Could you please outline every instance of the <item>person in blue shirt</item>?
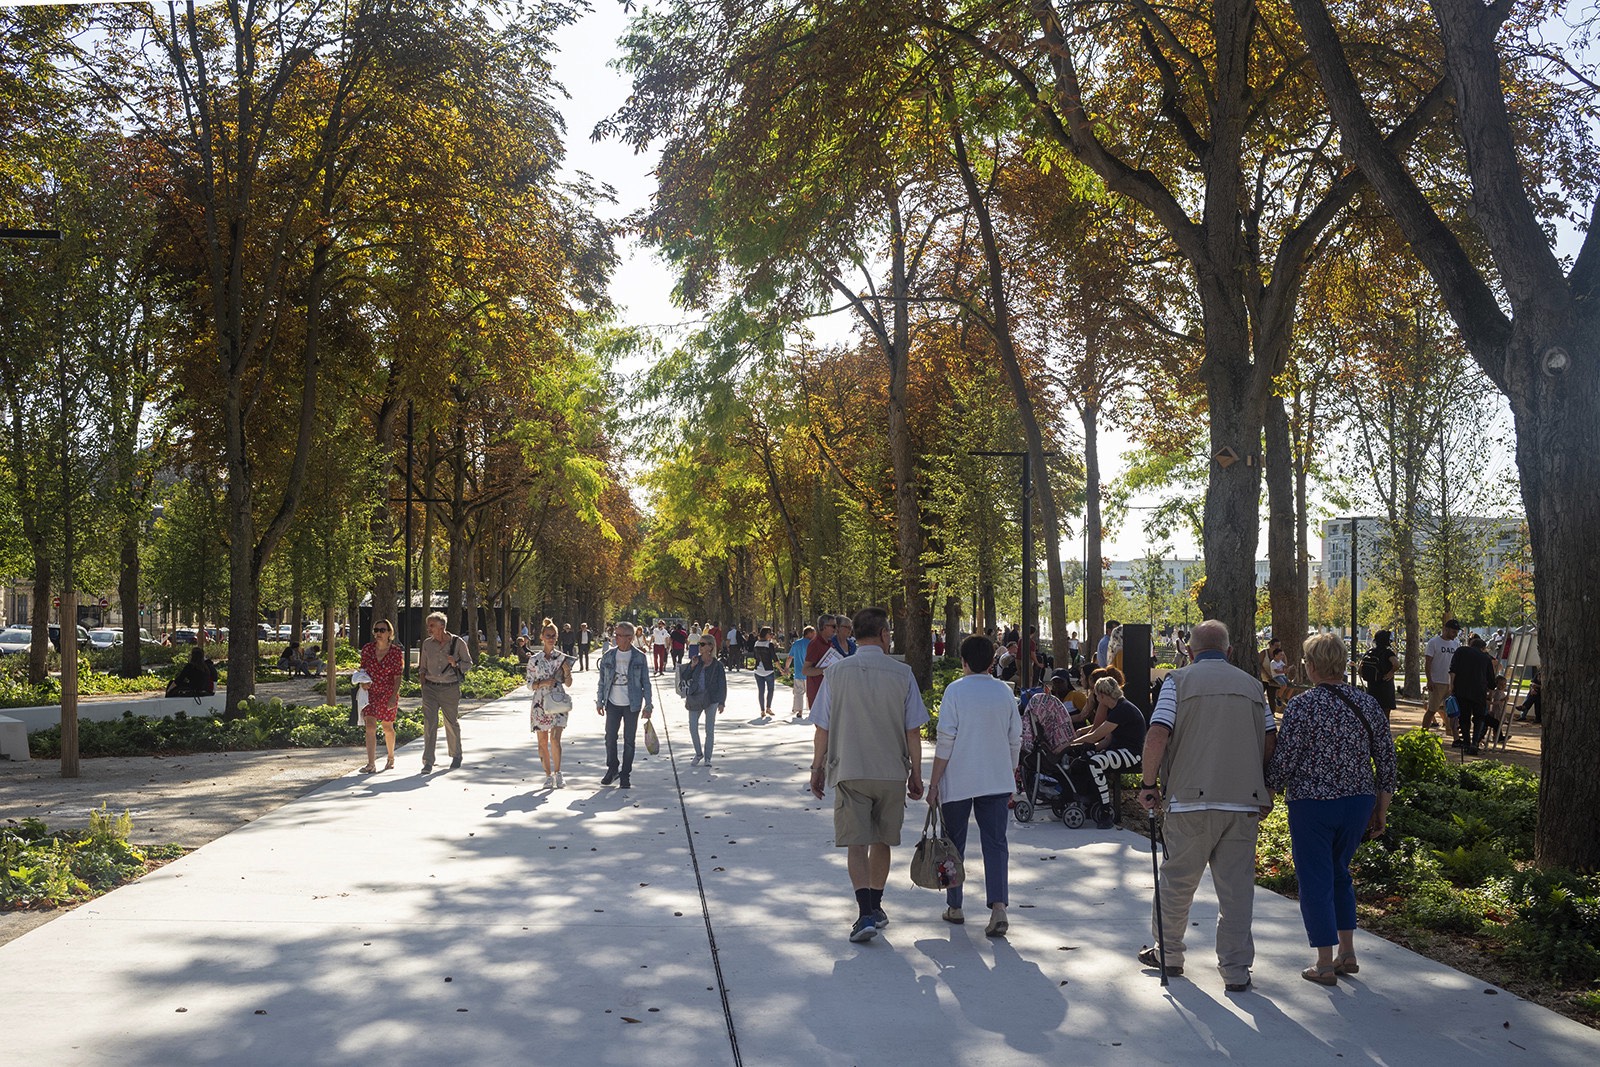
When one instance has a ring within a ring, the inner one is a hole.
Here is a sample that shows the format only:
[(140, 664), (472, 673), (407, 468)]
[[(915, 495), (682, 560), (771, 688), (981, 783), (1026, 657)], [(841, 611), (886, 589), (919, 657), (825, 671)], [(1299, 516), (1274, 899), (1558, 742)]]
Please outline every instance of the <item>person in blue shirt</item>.
[(800, 636), (791, 646), (784, 663), (784, 671), (790, 677), (793, 694), (792, 712), (795, 720), (801, 719), (805, 710), (805, 681), (799, 674), (799, 667), (803, 664), (808, 646), (816, 633), (815, 626), (807, 625)]

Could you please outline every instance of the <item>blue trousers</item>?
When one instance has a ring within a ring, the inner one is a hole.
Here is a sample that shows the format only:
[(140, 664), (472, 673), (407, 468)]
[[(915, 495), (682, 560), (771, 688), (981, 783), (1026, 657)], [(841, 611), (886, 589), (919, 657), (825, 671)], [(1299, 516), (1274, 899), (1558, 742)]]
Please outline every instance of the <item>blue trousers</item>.
[[(970, 815), (976, 814), (982, 853), (988, 906), (1008, 905), (1008, 844), (1006, 839), (1009, 793), (1002, 793), (941, 803), (941, 813), (946, 833), (963, 859), (963, 867), (970, 872), (970, 866), (965, 863), (965, 847)], [(958, 908), (962, 906), (962, 885), (946, 889), (948, 906)]]
[[(716, 711), (714, 706), (702, 710), (688, 709), (690, 730), (696, 756), (704, 756), (709, 759), (713, 753)], [(700, 724), (704, 716), (704, 743), (703, 748), (700, 733)]]
[[(631, 772), (635, 751), (636, 735), (640, 713), (628, 707), (607, 702), (605, 742), (608, 771), (619, 771), (622, 777), (627, 778)], [(618, 749), (619, 731), (622, 736), (622, 747), (620, 763)]]
[(771, 709), (775, 691), (776, 681), (776, 673), (763, 676), (758, 673), (755, 677), (758, 696), (758, 706), (764, 712)]
[(1293, 800), (1287, 804), (1292, 853), (1299, 885), (1299, 906), (1311, 947), (1337, 946), (1338, 931), (1356, 928), (1356, 902), (1349, 866), (1354, 853), (1362, 840), (1377, 798), (1369, 794), (1329, 800)]

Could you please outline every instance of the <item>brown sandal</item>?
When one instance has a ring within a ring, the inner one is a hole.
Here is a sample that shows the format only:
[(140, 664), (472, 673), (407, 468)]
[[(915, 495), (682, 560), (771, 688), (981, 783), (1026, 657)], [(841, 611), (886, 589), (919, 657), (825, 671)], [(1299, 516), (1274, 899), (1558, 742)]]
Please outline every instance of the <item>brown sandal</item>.
[(1325, 986), (1333, 986), (1337, 984), (1337, 977), (1338, 973), (1335, 965), (1331, 964), (1325, 967), (1316, 965), (1307, 968), (1301, 972), (1301, 978)]
[(1359, 965), (1354, 952), (1339, 956), (1335, 959), (1334, 966), (1335, 973), (1340, 975), (1355, 974), (1359, 973)]

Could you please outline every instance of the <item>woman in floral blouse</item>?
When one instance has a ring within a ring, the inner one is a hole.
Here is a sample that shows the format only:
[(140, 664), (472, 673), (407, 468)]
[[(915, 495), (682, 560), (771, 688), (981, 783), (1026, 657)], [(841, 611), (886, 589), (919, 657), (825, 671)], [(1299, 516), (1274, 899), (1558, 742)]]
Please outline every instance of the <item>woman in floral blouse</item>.
[(1303, 648), (1307, 673), (1315, 687), (1289, 700), (1279, 725), (1276, 745), (1267, 772), (1268, 786), (1284, 793), (1287, 804), (1293, 858), (1299, 884), (1299, 904), (1310, 945), (1317, 949), (1317, 962), (1302, 972), (1303, 979), (1332, 986), (1340, 974), (1355, 974), (1359, 969), (1352, 944), (1357, 912), (1349, 865), (1361, 840), (1383, 833), (1387, 809), (1397, 785), (1396, 751), (1383, 710), (1371, 696), (1341, 681), (1346, 665), (1346, 647), (1336, 634), (1321, 634), (1308, 640)]
[(405, 659), (404, 649), (392, 643), (393, 627), (389, 621), (380, 619), (372, 624), (373, 640), (362, 647), (359, 668), (370, 677), (371, 681), (362, 685), (368, 690), (368, 701), (363, 713), (368, 760), (363, 770), (367, 773), (375, 773), (376, 739), (377, 724), (382, 724), (387, 752), (386, 770), (394, 768), (395, 726), (398, 704), (398, 690)]

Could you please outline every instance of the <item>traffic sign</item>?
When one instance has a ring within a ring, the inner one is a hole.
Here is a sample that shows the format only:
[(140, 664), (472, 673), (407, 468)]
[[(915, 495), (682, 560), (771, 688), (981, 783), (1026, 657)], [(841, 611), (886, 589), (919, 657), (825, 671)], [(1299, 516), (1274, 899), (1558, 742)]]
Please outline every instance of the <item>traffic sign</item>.
[(102, 595), (99, 599), (99, 607), (102, 609), (106, 609), (109, 605), (108, 598)]

